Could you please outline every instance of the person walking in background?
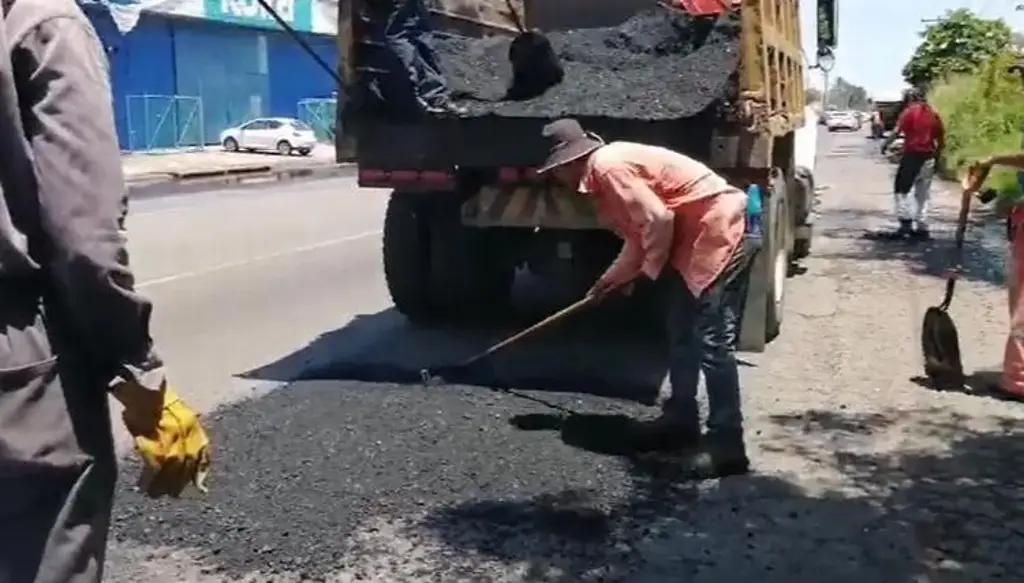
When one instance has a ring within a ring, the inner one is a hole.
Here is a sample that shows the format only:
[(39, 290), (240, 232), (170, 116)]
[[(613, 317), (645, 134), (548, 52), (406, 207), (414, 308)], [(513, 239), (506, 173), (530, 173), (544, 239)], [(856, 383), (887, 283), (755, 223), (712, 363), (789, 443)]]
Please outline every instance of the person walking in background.
[(873, 107), (870, 116), (871, 135), (872, 139), (878, 139), (882, 138), (884, 131), (883, 121), (880, 110), (876, 107)]
[(179, 495), (188, 483), (200, 484), (210, 465), (208, 440), (195, 415), (167, 385), (162, 360), (154, 353), (149, 328), (152, 304), (136, 292), (126, 250), (123, 223), (127, 199), (115, 129), (106, 58), (95, 32), (75, 0), (4, 0), (0, 28), (0, 378), (0, 583), (99, 583), (102, 575), (117, 469), (107, 392), (124, 404), (123, 419), (143, 462), (142, 489), (151, 496)]
[(964, 187), (971, 192), (979, 192), (992, 168), (998, 166), (1016, 168), (1019, 190), (1015, 195), (997, 194), (998, 212), (1006, 216), (1008, 244), (1007, 276), (1010, 323), (1010, 328), (1004, 351), (1002, 372), (998, 384), (991, 388), (995, 391), (1016, 399), (1024, 400), (1024, 194), (1024, 151), (988, 157), (973, 164), (964, 182)]
[[(903, 147), (894, 180), (894, 208), (899, 227), (889, 235), (895, 239), (913, 238), (923, 240), (930, 238), (928, 223), (931, 185), (937, 162), (944, 148), (945, 132), (943, 123), (939, 115), (925, 100), (924, 94), (920, 90), (912, 89), (906, 93), (907, 106), (897, 120), (896, 129), (882, 145), (881, 152), (885, 154), (892, 142), (901, 135), (903, 139)], [(912, 190), (914, 195), (912, 201), (909, 195)]]
[[(552, 141), (551, 153), (538, 172), (551, 174), (558, 182), (593, 199), (598, 212), (624, 241), (620, 254), (589, 291), (592, 297), (603, 298), (631, 285), (638, 278), (657, 280), (669, 296), (667, 327), (669, 337), (671, 397), (664, 403), (661, 417), (635, 423), (623, 438), (634, 451), (689, 451), (684, 472), (700, 478), (746, 473), (750, 465), (745, 450), (736, 350), (739, 316), (755, 248), (745, 237), (747, 196), (700, 162), (665, 148), (629, 142), (605, 143), (583, 129), (575, 119), (561, 119), (546, 126), (543, 134)], [(699, 373), (703, 372), (710, 404), (706, 436), (701, 435), (697, 401)]]

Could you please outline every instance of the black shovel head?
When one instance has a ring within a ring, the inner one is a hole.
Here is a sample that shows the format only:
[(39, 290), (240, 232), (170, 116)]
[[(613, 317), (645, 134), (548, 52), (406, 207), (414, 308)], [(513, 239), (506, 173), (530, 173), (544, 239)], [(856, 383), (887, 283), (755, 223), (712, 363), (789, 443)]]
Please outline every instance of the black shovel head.
[(512, 80), (503, 99), (511, 101), (520, 101), (538, 97), (564, 79), (564, 69), (549, 39), (537, 30), (521, 32), (514, 38), (509, 47), (508, 56), (512, 70)]
[(960, 390), (964, 388), (965, 379), (957, 329), (949, 313), (941, 307), (933, 306), (926, 311), (923, 321), (921, 339), (925, 373), (936, 389), (943, 390)]

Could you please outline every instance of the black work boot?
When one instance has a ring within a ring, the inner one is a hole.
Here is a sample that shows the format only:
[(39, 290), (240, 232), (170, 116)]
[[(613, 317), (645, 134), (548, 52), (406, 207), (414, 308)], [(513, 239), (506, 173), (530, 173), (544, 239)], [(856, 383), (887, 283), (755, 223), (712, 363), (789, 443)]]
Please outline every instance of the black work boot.
[(748, 473), (750, 464), (742, 441), (731, 440), (727, 442), (708, 438), (703, 446), (684, 461), (684, 473), (691, 479), (707, 479), (722, 478), (735, 475), (742, 475)]
[(915, 240), (926, 241), (931, 239), (930, 234), (929, 228), (925, 225), (919, 225), (913, 230), (912, 236)]
[(700, 442), (700, 432), (698, 428), (683, 422), (677, 417), (663, 413), (658, 417), (650, 420), (634, 421), (628, 429), (626, 438), (632, 450), (639, 453), (654, 452), (677, 452), (696, 448)]
[(914, 232), (913, 225), (911, 220), (900, 220), (898, 228), (889, 234), (889, 238), (895, 240), (902, 240), (912, 236)]

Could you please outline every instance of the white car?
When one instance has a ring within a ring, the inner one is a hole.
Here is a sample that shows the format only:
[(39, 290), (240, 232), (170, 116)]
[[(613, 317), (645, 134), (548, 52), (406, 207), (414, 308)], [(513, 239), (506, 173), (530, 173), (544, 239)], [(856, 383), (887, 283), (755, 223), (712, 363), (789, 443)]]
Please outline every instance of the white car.
[(840, 130), (857, 131), (861, 129), (861, 123), (859, 118), (855, 112), (845, 111), (839, 112), (832, 112), (828, 115), (826, 124), (829, 132), (835, 132)]
[(312, 127), (300, 120), (292, 118), (258, 118), (246, 122), (238, 126), (226, 129), (220, 135), (220, 142), (226, 151), (234, 152), (239, 150), (256, 151), (275, 151), (282, 155), (291, 155), (294, 151), (304, 156), (310, 154), (318, 142)]

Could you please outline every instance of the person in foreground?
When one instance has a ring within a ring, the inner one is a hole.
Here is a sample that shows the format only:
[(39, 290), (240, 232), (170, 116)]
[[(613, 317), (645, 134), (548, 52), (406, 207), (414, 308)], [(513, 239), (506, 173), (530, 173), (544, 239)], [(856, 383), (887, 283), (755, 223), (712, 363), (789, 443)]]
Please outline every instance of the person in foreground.
[[(557, 181), (593, 199), (598, 212), (624, 241), (621, 252), (588, 293), (600, 299), (628, 287), (640, 277), (658, 281), (668, 295), (667, 327), (669, 335), (671, 397), (664, 403), (662, 414), (653, 420), (635, 422), (628, 438), (636, 451), (680, 451), (688, 453), (685, 468), (694, 477), (712, 477), (746, 473), (749, 467), (744, 441), (736, 350), (739, 317), (750, 265), (757, 248), (747, 243), (745, 221), (746, 195), (696, 160), (664, 148), (629, 142), (606, 143), (586, 132), (575, 119), (561, 119), (546, 126), (542, 132), (554, 143), (548, 158), (538, 173), (550, 173)], [(701, 436), (697, 399), (699, 372), (704, 372), (710, 405), (706, 436)]]
[(140, 485), (149, 496), (179, 495), (188, 483), (200, 485), (210, 465), (208, 440), (195, 415), (170, 389), (149, 334), (151, 304), (134, 291), (123, 231), (126, 198), (104, 53), (92, 27), (74, 0), (5, 0), (0, 29), (0, 316), (0, 539), (0, 581), (8, 583), (95, 583), (101, 580), (116, 477), (116, 457), (107, 395), (110, 391), (125, 406), (122, 417), (144, 464)]
[[(999, 213), (1007, 215), (1007, 228), (1009, 257), (1007, 263), (1009, 268), (1007, 277), (1009, 293), (1010, 330), (1005, 346), (1002, 371), (999, 383), (991, 389), (1015, 399), (1024, 400), (1024, 197), (1018, 192), (1014, 195), (999, 193), (997, 202)], [(979, 192), (992, 168), (998, 166), (1017, 169), (1020, 188), (1024, 192), (1024, 151), (993, 156), (979, 161), (972, 165), (964, 182), (964, 187), (970, 192)]]
[[(941, 157), (945, 139), (944, 125), (939, 115), (926, 101), (923, 93), (915, 88), (906, 93), (907, 106), (897, 120), (896, 129), (882, 145), (881, 151), (884, 155), (897, 136), (903, 136), (904, 140), (902, 151), (894, 180), (894, 205), (899, 227), (889, 235), (895, 239), (911, 238), (925, 240), (931, 238), (927, 222), (930, 205), (930, 190), (935, 170), (936, 161)], [(912, 189), (914, 193), (913, 210), (908, 196)]]

